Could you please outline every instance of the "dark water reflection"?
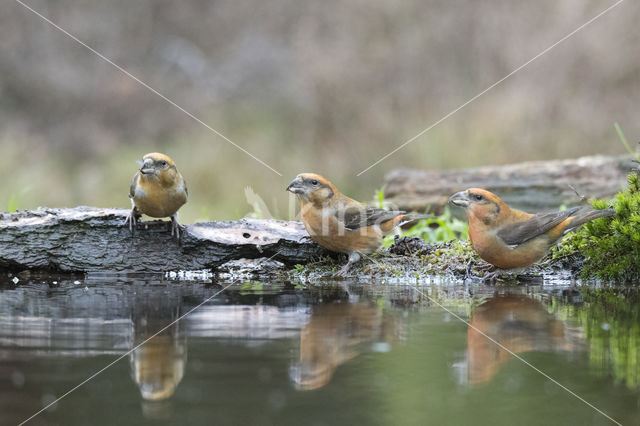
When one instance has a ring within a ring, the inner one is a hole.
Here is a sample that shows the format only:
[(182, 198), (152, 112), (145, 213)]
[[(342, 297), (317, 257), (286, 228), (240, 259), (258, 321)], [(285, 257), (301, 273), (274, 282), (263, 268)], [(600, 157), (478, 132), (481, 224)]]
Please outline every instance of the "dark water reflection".
[(183, 378), (187, 359), (187, 337), (182, 327), (182, 323), (178, 320), (181, 314), (181, 300), (174, 297), (167, 297), (163, 294), (158, 295), (145, 292), (137, 292), (134, 297), (135, 301), (132, 314), (134, 340), (133, 345), (139, 348), (130, 353), (131, 376), (138, 387), (142, 398), (147, 401), (159, 401), (168, 399), (173, 395), (177, 386)]
[[(550, 352), (557, 351), (578, 352), (582, 341), (579, 330), (572, 329), (562, 321), (555, 318), (541, 302), (524, 295), (505, 294), (488, 299), (473, 309), (467, 334), (467, 363), (469, 383), (474, 385), (490, 381), (498, 372), (502, 364), (510, 360), (512, 356), (510, 352), (518, 354), (534, 351)], [(510, 350), (508, 351), (487, 338), (486, 334)]]
[[(124, 358), (29, 422), (37, 425), (106, 424), (472, 424), (612, 424), (608, 419), (572, 396), (486, 338), (486, 334), (554, 378), (623, 424), (640, 424), (640, 299), (635, 288), (574, 287), (569, 283), (501, 288), (448, 283), (421, 286), (420, 292), (411, 286), (386, 286), (376, 283), (327, 286), (301, 289), (287, 283), (238, 283), (224, 290), (229, 283), (174, 282), (153, 278), (87, 278), (37, 276), (21, 278), (17, 285), (8, 277), (0, 278), (0, 424), (18, 424), (120, 356)], [(223, 290), (182, 320), (177, 318)], [(469, 320), (470, 327), (450, 313)], [(432, 301), (445, 305), (447, 312)]]
[(290, 369), (290, 377), (297, 390), (310, 390), (317, 389), (327, 384), (338, 367), (354, 358), (366, 350), (389, 351), (391, 343), (399, 337), (402, 323), (393, 316), (376, 305), (361, 302), (349, 303), (334, 303), (313, 306), (308, 323), (303, 327), (300, 333), (299, 362), (293, 364)]

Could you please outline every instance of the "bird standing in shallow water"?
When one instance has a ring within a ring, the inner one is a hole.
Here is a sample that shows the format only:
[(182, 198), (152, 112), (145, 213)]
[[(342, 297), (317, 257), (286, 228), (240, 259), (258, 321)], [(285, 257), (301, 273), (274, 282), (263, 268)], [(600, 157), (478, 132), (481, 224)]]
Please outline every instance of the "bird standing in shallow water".
[(562, 211), (546, 213), (531, 214), (512, 209), (496, 195), (483, 189), (472, 188), (457, 193), (450, 197), (449, 202), (466, 210), (469, 224), (469, 234), (472, 246), (483, 260), (501, 269), (511, 269), (529, 266), (542, 257), (550, 247), (560, 240), (567, 232), (587, 222), (602, 217), (615, 215), (614, 209), (597, 210), (575, 207)]
[(382, 244), (382, 238), (393, 231), (395, 227), (408, 222), (433, 217), (427, 215), (407, 214), (403, 211), (392, 211), (366, 206), (342, 194), (332, 183), (322, 176), (311, 173), (299, 174), (288, 186), (286, 190), (295, 194), (301, 202), (301, 215), (304, 226), (312, 239), (319, 244), (331, 251), (349, 254), (348, 263), (338, 272), (338, 276), (345, 276), (352, 265), (360, 260), (362, 254), (369, 254), (375, 252)]
[(140, 213), (156, 218), (171, 217), (171, 235), (179, 238), (179, 225), (177, 219), (177, 210), (187, 202), (188, 193), (186, 183), (172, 159), (167, 155), (160, 153), (148, 153), (138, 163), (140, 168), (133, 178), (131, 183), (129, 195), (132, 205), (132, 209), (124, 224), (129, 224), (129, 229), (133, 230)]

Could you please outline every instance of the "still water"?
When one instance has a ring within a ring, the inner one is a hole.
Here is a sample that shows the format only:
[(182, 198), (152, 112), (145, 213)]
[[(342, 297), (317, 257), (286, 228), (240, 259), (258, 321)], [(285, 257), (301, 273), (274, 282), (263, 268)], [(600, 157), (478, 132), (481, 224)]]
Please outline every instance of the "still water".
[[(503, 288), (458, 282), (395, 285), (376, 283), (346, 283), (306, 288), (288, 283), (177, 281), (154, 277), (91, 277), (37, 276), (13, 282), (5, 273), (0, 279), (0, 425), (19, 424), (93, 375), (95, 376), (25, 424), (34, 425), (433, 425), (454, 424), (519, 425), (564, 424), (595, 425), (615, 424), (597, 410), (623, 424), (640, 425), (640, 298), (635, 288), (578, 285), (570, 282), (538, 282)], [(545, 373), (595, 407), (589, 406), (535, 369)]]

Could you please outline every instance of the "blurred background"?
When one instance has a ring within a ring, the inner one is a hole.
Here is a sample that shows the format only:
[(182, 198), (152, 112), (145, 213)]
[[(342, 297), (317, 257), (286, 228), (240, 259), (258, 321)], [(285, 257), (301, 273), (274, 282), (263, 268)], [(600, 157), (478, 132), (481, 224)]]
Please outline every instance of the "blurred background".
[(291, 201), (284, 188), (297, 173), (311, 170), (325, 175), (350, 196), (370, 201), (388, 171), (398, 167), (441, 169), (624, 152), (612, 124), (617, 121), (633, 144), (639, 139), (638, 102), (640, 98), (640, 11), (633, 2), (625, 2), (359, 178), (359, 172), (614, 3), (614, 0), (540, 0), (533, 2), (453, 0), (449, 1), (226, 0), (138, 1), (27, 0), (31, 6), (283, 174), (278, 176), (14, 1), (3, 2), (0, 23), (0, 210), (83, 205), (129, 208), (128, 189), (138, 159), (151, 150), (165, 152), (173, 158), (190, 185), (190, 201), (180, 210), (181, 221), (236, 219), (252, 210), (245, 198), (245, 187), (251, 186), (273, 213), (285, 218)]

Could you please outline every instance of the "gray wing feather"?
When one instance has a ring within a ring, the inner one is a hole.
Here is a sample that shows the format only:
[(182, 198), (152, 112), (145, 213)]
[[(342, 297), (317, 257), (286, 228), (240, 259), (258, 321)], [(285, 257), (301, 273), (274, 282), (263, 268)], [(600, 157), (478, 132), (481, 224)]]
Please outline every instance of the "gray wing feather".
[(338, 220), (342, 221), (347, 229), (355, 230), (355, 229), (385, 222), (394, 218), (401, 214), (406, 213), (403, 211), (390, 211), (373, 207), (359, 208), (354, 207), (346, 210), (344, 213), (343, 217), (338, 217)]
[(132, 181), (130, 185), (129, 196), (129, 198), (133, 199), (134, 198), (136, 185), (139, 174), (139, 172), (133, 176)]
[(506, 226), (497, 232), (497, 236), (503, 240), (508, 246), (517, 246), (523, 244), (532, 239), (548, 231), (559, 224), (581, 208), (575, 207), (563, 211), (547, 213), (542, 213), (536, 214), (526, 221)]

